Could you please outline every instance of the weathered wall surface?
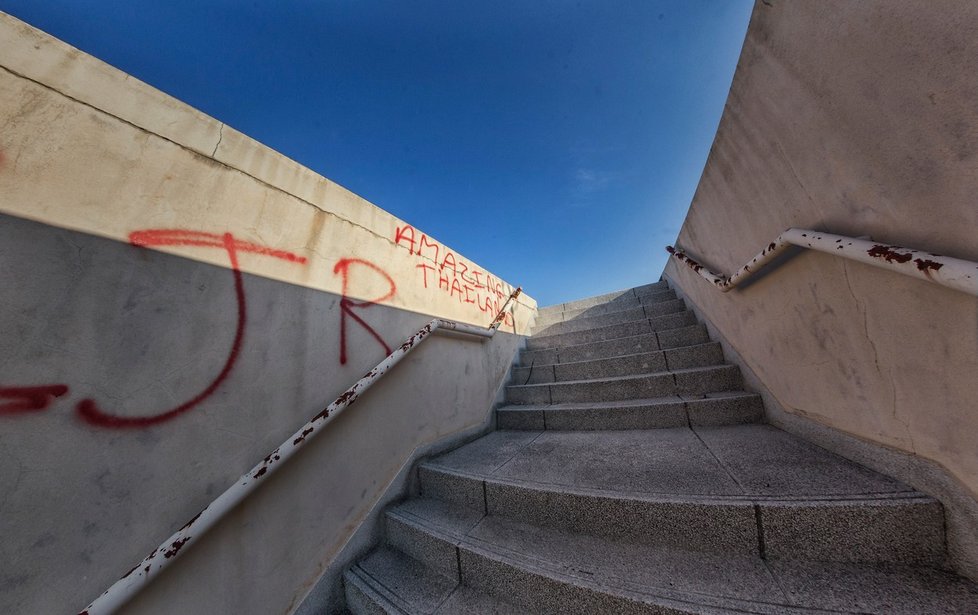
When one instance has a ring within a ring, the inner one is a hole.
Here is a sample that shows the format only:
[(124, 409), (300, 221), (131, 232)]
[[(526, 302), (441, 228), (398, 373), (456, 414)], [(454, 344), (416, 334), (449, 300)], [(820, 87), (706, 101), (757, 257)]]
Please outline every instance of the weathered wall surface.
[[(856, 236), (868, 235), (876, 240), (978, 261), (978, 36), (978, 3), (945, 0), (923, 3), (906, 0), (798, 2), (758, 1), (719, 130), (677, 245), (713, 270), (731, 274), (788, 226)], [(973, 497), (978, 491), (978, 300), (958, 292), (824, 254), (805, 251), (744, 288), (723, 295), (690, 270), (671, 261), (664, 272), (704, 314), (765, 387), (772, 403), (788, 412), (872, 442), (933, 461), (947, 470)]]
[[(7, 613), (75, 612), (90, 601), (432, 316), (487, 326), (513, 287), (428, 236), (281, 155), (126, 75), (0, 12), (0, 289), (0, 577), (0, 611)], [(435, 336), (418, 349), (125, 610), (134, 613), (286, 613), (297, 606), (416, 451), (484, 424), (536, 304), (525, 296), (490, 343)]]

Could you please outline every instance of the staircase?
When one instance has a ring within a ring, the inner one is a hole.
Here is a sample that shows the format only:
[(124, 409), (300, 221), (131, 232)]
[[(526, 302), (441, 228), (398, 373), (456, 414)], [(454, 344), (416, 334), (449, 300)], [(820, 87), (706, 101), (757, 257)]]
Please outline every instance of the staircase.
[(630, 290), (544, 308), (507, 389), (507, 404), (497, 410), (498, 430), (418, 466), (420, 494), (386, 511), (386, 541), (344, 574), (348, 608), (354, 613), (460, 614), (571, 613), (978, 613), (978, 586), (941, 568), (946, 552), (941, 504), (920, 492), (763, 423), (761, 398), (743, 391), (739, 369), (723, 363), (723, 352), (664, 282)]

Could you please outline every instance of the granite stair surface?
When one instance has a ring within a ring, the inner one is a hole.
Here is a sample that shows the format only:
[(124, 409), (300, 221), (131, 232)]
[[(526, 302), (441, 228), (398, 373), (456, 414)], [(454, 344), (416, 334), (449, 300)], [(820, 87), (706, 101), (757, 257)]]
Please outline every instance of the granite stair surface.
[(497, 431), (418, 465), (419, 494), (385, 511), (386, 541), (344, 574), (348, 609), (354, 613), (449, 614), (584, 613), (965, 613), (978, 614), (978, 586), (945, 568), (944, 516), (939, 501), (764, 423), (761, 397), (743, 390), (738, 368), (725, 364), (722, 349), (664, 282), (541, 309), (534, 331), (511, 374), (505, 404), (497, 409)]

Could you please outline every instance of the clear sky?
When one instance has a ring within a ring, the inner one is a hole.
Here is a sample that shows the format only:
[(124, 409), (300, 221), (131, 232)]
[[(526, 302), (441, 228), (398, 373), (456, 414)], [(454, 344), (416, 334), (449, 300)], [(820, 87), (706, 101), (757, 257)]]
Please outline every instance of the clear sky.
[(0, 0), (1, 9), (127, 72), (272, 147), (400, 217), (548, 305), (658, 280), (667, 256), (663, 247), (675, 239), (696, 187), (719, 121), (749, 20), (751, 0), (598, 0), (594, 1), (494, 0), (316, 0), (268, 2), (241, 0), (97, 0)]

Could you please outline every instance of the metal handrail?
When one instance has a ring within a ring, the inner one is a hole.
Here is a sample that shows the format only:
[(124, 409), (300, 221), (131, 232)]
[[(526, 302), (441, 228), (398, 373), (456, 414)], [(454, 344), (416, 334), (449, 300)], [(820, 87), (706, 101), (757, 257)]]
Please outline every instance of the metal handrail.
[(506, 308), (523, 291), (519, 286), (509, 297), (489, 327), (485, 328), (437, 318), (430, 321), (295, 433), (207, 506), (84, 609), (78, 615), (109, 615), (127, 602), (233, 508), (252, 492), (258, 485), (297, 452), (301, 446), (323, 431), (323, 427), (334, 419), (431, 334), (440, 329), (491, 339), (504, 320)]
[(866, 238), (856, 238), (804, 229), (789, 228), (734, 274), (728, 277), (710, 270), (692, 258), (683, 250), (667, 245), (666, 250), (678, 261), (685, 264), (724, 293), (740, 285), (791, 245), (807, 248), (886, 269), (978, 296), (978, 263), (898, 246), (878, 243)]

